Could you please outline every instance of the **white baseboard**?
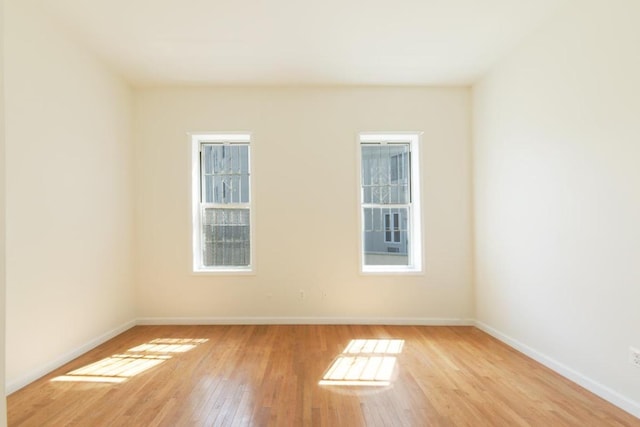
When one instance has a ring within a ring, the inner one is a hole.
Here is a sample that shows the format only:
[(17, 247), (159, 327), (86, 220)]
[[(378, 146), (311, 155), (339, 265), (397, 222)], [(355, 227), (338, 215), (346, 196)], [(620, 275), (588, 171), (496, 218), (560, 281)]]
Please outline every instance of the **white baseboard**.
[(338, 325), (342, 324), (349, 325), (408, 325), (431, 326), (474, 326), (474, 321), (470, 319), (448, 318), (369, 318), (349, 317), (345, 318), (325, 317), (146, 317), (137, 319), (137, 325), (264, 325), (268, 324), (295, 325), (309, 325), (313, 324), (324, 325)]
[(7, 396), (8, 395), (24, 387), (34, 381), (48, 374), (58, 368), (87, 352), (92, 349), (122, 333), (136, 325), (136, 321), (132, 320), (116, 328), (111, 330), (96, 338), (44, 365), (38, 369), (16, 380), (7, 383), (5, 387)]
[(547, 367), (566, 378), (574, 382), (607, 401), (640, 419), (640, 403), (634, 401), (559, 362), (519, 341), (514, 339), (499, 331), (479, 321), (475, 321), (475, 326), (490, 335)]

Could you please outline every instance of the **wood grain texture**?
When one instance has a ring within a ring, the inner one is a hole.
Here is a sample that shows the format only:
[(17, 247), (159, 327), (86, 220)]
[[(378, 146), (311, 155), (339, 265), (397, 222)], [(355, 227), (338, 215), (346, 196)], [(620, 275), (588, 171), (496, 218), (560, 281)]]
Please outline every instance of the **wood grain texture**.
[[(8, 414), (10, 426), (417, 426), (640, 426), (640, 420), (621, 410), (473, 327), (376, 326), (366, 325), (245, 325), (241, 326), (137, 326), (8, 397)], [(405, 342), (400, 353), (387, 356), (395, 358), (395, 368), (389, 386), (322, 386), (318, 384), (334, 360), (339, 357), (353, 339), (399, 339)], [(79, 369), (105, 359), (110, 363), (99, 369)], [(78, 381), (88, 377), (87, 372), (94, 374), (94, 378), (121, 382)], [(143, 371), (143, 361), (163, 361)], [(138, 369), (131, 369), (127, 363), (138, 363)], [(58, 381), (63, 375), (72, 381)]]

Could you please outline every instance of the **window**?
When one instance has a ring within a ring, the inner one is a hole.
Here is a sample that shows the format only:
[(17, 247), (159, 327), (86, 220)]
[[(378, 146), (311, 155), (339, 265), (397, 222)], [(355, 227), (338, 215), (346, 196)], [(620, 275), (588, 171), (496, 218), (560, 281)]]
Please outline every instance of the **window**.
[(383, 134), (361, 133), (359, 141), (360, 146), (361, 226), (361, 267), (363, 272), (416, 272), (422, 270), (421, 231), (419, 193), (419, 178), (418, 149), (419, 135), (415, 133)]
[(406, 161), (407, 153), (402, 153), (391, 156), (390, 171), (391, 181), (394, 182), (405, 179), (407, 174), (406, 173), (406, 167), (407, 163)]
[(252, 271), (251, 193), (250, 154), (250, 134), (198, 134), (192, 136), (193, 162), (193, 271)]
[(392, 213), (394, 214), (386, 213), (385, 216), (385, 242), (390, 243), (400, 243), (400, 238), (401, 234), (400, 232), (399, 217), (399, 213)]

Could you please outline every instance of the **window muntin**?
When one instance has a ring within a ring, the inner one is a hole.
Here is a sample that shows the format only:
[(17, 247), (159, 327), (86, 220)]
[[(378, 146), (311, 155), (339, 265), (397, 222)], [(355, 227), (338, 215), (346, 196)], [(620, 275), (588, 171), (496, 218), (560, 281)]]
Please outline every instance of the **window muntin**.
[(250, 159), (250, 136), (243, 134), (224, 135), (220, 134), (193, 135), (194, 164), (194, 196), (194, 271), (212, 272), (221, 271), (252, 271), (251, 190)]
[(419, 134), (360, 134), (361, 234), (361, 267), (363, 272), (384, 272), (421, 271), (422, 264), (419, 201), (417, 155)]

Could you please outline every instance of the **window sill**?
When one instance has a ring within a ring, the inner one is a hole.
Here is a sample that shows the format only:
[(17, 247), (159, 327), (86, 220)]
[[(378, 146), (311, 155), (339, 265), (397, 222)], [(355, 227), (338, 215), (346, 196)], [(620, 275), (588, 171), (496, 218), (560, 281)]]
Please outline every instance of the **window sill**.
[(392, 266), (381, 266), (376, 268), (368, 267), (361, 267), (360, 274), (365, 275), (424, 275), (424, 271), (422, 269), (412, 268), (395, 268)]
[(256, 275), (255, 269), (238, 268), (236, 269), (232, 268), (219, 269), (196, 269), (192, 270), (192, 275), (201, 276), (199, 275), (208, 276), (206, 275), (215, 276), (249, 276)]

